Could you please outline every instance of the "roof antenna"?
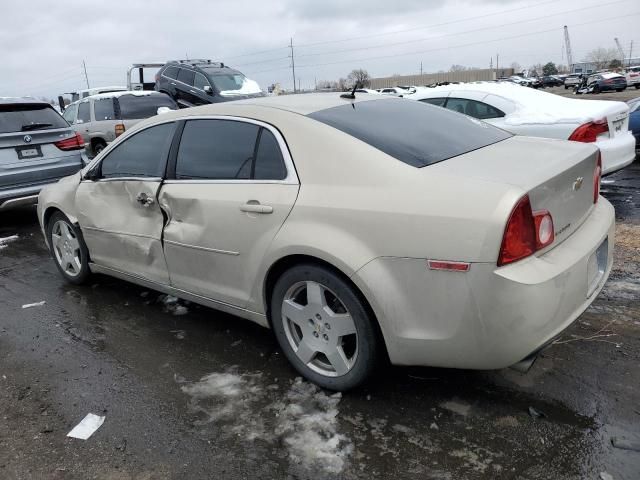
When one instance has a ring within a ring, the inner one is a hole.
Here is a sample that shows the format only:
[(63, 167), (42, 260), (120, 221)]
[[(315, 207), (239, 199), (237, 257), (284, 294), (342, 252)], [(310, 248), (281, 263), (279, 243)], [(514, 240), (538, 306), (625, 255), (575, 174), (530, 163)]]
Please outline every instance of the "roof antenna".
[(345, 93), (341, 95), (340, 94), (340, 98), (354, 99), (356, 98), (355, 93), (358, 88), (359, 88), (359, 84), (360, 83), (356, 82), (351, 92), (349, 93)]

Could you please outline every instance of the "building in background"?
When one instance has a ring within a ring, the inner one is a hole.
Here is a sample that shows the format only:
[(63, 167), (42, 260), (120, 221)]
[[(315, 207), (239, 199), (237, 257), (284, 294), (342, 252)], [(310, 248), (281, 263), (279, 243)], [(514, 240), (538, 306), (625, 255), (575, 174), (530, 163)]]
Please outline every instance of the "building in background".
[(514, 74), (513, 68), (506, 68), (504, 69), (484, 69), (470, 70), (412, 75), (398, 75), (389, 77), (377, 78), (371, 79), (371, 88), (375, 89), (387, 87), (392, 87), (400, 85), (413, 85), (417, 86), (445, 82), (463, 82), (486, 81), (492, 81), (502, 77), (508, 77)]

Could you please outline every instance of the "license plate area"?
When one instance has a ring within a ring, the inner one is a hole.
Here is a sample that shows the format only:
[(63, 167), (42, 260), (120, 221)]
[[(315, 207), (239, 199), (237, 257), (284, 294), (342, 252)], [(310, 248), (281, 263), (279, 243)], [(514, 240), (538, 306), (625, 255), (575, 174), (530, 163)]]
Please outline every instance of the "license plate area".
[(35, 158), (42, 157), (42, 153), (41, 148), (38, 144), (33, 146), (16, 147), (16, 151), (19, 159), (26, 159), (24, 160)]
[(623, 128), (624, 124), (624, 119), (620, 120), (617, 120), (612, 122), (614, 135), (618, 135), (618, 134), (622, 133)]
[(606, 238), (600, 245), (595, 252), (590, 255), (588, 262), (587, 276), (588, 284), (587, 297), (590, 297), (600, 284), (606, 270), (608, 262), (608, 238)]

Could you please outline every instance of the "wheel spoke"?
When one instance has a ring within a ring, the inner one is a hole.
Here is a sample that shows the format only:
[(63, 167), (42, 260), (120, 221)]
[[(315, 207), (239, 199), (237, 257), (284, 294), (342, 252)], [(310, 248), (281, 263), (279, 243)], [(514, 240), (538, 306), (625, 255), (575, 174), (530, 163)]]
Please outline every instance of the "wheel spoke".
[(331, 351), (324, 353), (338, 375), (343, 375), (347, 373), (350, 369), (348, 360), (341, 346), (337, 346), (336, 348)]
[(311, 281), (307, 281), (306, 283), (307, 301), (308, 305), (312, 305), (316, 307), (322, 307), (326, 306), (326, 301), (324, 295), (324, 291), (322, 287), (319, 283)]
[(284, 301), (282, 307), (282, 314), (291, 321), (295, 323), (302, 328), (306, 328), (307, 325), (304, 312), (305, 312), (305, 307), (289, 299)]
[(72, 237), (70, 233), (69, 228), (67, 224), (63, 222), (60, 222), (61, 236), (66, 240), (70, 240)]
[(79, 250), (79, 242), (77, 238), (75, 237), (70, 237), (69, 240), (69, 244), (73, 252)]
[(308, 364), (315, 356), (316, 352), (303, 338), (297, 348), (296, 353), (298, 357), (304, 364)]
[(58, 234), (52, 233), (52, 238), (51, 236), (52, 241), (52, 245), (54, 248), (58, 247), (61, 241), (61, 236)]
[(78, 257), (74, 256), (72, 256), (70, 260), (70, 264), (73, 270), (73, 273), (76, 274), (80, 271), (81, 267), (80, 261)]
[(354, 321), (350, 314), (346, 314), (332, 315), (330, 322), (331, 326), (331, 330), (339, 337), (355, 334), (357, 333)]

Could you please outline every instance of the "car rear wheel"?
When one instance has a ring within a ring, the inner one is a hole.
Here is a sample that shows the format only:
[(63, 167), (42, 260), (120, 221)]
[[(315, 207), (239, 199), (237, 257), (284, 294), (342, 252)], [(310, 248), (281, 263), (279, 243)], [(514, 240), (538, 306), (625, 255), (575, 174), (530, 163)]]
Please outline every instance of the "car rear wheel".
[(100, 141), (94, 143), (93, 148), (94, 155), (98, 156), (97, 155), (106, 148), (106, 144), (104, 142)]
[(374, 321), (357, 293), (349, 283), (329, 269), (314, 265), (299, 265), (285, 272), (276, 282), (271, 301), (272, 326), (277, 339), (283, 351), (296, 370), (309, 380), (327, 389), (342, 391), (356, 387), (371, 375), (379, 358), (380, 343)]
[(65, 279), (71, 283), (80, 284), (85, 283), (90, 275), (90, 270), (88, 264), (88, 250), (80, 232), (65, 215), (60, 212), (55, 212), (49, 220), (47, 227), (48, 237), (51, 253), (58, 269)]

